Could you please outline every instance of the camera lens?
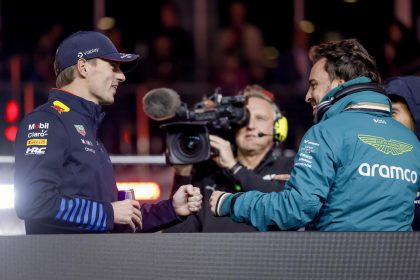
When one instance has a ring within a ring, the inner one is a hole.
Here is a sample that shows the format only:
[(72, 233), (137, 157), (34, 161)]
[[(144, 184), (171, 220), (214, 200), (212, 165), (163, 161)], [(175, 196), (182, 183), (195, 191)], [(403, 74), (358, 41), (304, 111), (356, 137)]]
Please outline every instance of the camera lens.
[(192, 164), (204, 161), (210, 159), (210, 150), (209, 135), (207, 127), (202, 124), (180, 123), (182, 124), (174, 124), (168, 128), (166, 140), (167, 150), (167, 159), (172, 164)]
[(198, 135), (189, 135), (182, 137), (180, 140), (180, 148), (184, 154), (185, 153), (187, 155), (193, 155), (197, 153), (202, 146), (201, 139)]

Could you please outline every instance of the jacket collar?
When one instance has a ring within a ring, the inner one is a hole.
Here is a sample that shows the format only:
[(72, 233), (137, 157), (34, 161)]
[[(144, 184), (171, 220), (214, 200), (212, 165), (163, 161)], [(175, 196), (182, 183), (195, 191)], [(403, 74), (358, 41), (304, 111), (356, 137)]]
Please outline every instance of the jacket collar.
[(275, 144), (273, 144), (273, 146), (266, 154), (262, 160), (256, 167), (254, 170), (256, 172), (263, 169), (266, 166), (270, 164), (278, 159), (279, 155), (278, 151), (276, 151), (275, 146)]
[[(375, 112), (375, 114), (387, 115), (390, 116), (391, 114), (391, 102), (386, 95), (372, 91), (368, 90), (356, 94), (352, 94), (345, 97), (333, 104), (324, 115), (321, 121), (325, 120), (351, 108), (351, 110), (357, 110), (358, 107), (362, 111), (366, 111), (364, 107), (376, 108), (379, 110), (371, 109), (367, 109), (367, 111)], [(329, 92), (321, 101), (325, 101), (329, 99), (335, 95), (339, 91), (351, 85), (367, 83), (371, 82), (370, 78), (364, 77), (359, 77), (348, 81), (336, 87)]]
[(58, 100), (60, 101), (72, 110), (73, 110), (92, 119), (97, 123), (100, 123), (103, 119), (105, 115), (105, 112), (102, 112), (102, 106), (99, 105), (78, 96), (67, 91), (61, 90), (62, 89), (52, 88), (49, 93), (49, 100), (53, 101), (54, 100)]

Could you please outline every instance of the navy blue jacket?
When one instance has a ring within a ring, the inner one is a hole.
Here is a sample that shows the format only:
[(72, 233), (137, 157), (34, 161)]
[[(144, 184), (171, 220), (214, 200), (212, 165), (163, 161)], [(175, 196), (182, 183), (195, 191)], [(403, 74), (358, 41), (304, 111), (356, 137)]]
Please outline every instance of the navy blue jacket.
[[(386, 80), (384, 86), (385, 90), (390, 96), (392, 101), (392, 95), (396, 95), (404, 98), (408, 106), (416, 125), (416, 129), (415, 133), (418, 139), (420, 139), (420, 77), (416, 76), (397, 76)], [(414, 219), (412, 225), (413, 230), (420, 231), (420, 192), (418, 192), (417, 197), (415, 201), (415, 212)]]
[[(61, 233), (81, 233), (123, 231), (125, 226), (114, 226), (114, 217), (111, 202), (117, 201), (117, 189), (112, 165), (106, 150), (97, 137), (97, 131), (104, 116), (101, 106), (72, 94), (58, 89), (51, 89), (48, 102), (42, 105), (26, 116), (20, 125), (16, 140), (15, 157), (15, 207), (18, 217), (25, 220), (26, 234)], [(155, 231), (179, 221), (176, 215), (170, 200), (166, 200), (154, 205), (148, 204), (142, 206), (143, 224), (143, 231)]]

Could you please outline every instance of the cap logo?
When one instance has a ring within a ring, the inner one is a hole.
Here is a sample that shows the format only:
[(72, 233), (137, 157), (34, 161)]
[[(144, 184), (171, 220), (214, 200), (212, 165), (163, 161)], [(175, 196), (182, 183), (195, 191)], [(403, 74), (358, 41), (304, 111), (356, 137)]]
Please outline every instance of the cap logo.
[(83, 55), (89, 55), (90, 54), (99, 52), (99, 48), (97, 48), (93, 49), (87, 50), (83, 52)]
[(129, 59), (133, 56), (131, 54), (123, 54), (121, 57), (122, 59), (127, 58)]
[(82, 52), (78, 52), (77, 56), (78, 58), (82, 58), (83, 57), (83, 53)]

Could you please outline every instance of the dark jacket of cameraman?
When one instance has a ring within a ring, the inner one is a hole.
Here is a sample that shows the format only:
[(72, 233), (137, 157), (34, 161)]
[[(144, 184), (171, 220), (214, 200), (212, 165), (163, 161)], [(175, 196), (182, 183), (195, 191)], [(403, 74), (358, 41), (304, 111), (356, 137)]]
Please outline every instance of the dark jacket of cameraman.
[(185, 221), (166, 230), (163, 232), (245, 232), (256, 231), (252, 226), (245, 224), (241, 224), (234, 222), (228, 217), (214, 217), (210, 210), (209, 199), (214, 190), (218, 190), (233, 193), (254, 190), (265, 192), (276, 192), (281, 191), (284, 187), (284, 182), (276, 180), (272, 180), (272, 175), (281, 174), (289, 174), (293, 165), (293, 158), (278, 156), (273, 148), (253, 171), (243, 167), (235, 174), (219, 167), (212, 161), (208, 161), (194, 166), (195, 173), (191, 176), (183, 176), (175, 175), (171, 196), (176, 192), (178, 186), (191, 183), (195, 186), (199, 186), (203, 195), (203, 204), (201, 210), (195, 215), (189, 216)]

